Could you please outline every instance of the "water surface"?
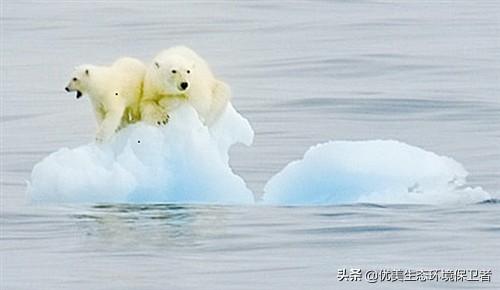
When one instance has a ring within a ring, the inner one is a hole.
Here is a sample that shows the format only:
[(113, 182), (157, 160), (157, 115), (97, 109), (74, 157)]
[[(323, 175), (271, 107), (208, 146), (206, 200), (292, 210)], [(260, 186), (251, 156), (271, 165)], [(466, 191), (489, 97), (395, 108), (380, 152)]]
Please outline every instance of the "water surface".
[[(237, 1), (2, 1), (1, 116), (1, 210), (2, 289), (297, 289), (368, 288), (366, 282), (341, 283), (336, 281), (337, 268), (488, 268), (493, 269), (493, 283), (421, 283), (419, 287), (457, 289), (500, 288), (496, 272), (500, 267), (498, 203), (453, 207), (427, 206), (398, 206), (384, 207), (365, 205), (295, 208), (168, 205), (29, 205), (24, 194), (32, 165), (50, 153), (64, 146), (72, 147), (91, 142), (95, 129), (88, 99), (77, 100), (63, 90), (74, 66), (83, 63), (106, 64), (125, 54), (149, 61), (159, 50), (181, 43), (192, 47), (208, 60), (215, 72), (232, 86), (235, 107), (252, 122), (257, 135), (252, 148), (239, 147), (232, 150), (232, 165), (259, 197), (266, 181), (290, 161), (301, 157), (309, 146), (329, 140), (397, 139), (458, 160), (469, 170), (471, 185), (481, 186), (496, 197), (500, 196), (500, 5), (495, 1), (292, 1)], [(415, 289), (408, 284), (376, 284), (369, 287)]]

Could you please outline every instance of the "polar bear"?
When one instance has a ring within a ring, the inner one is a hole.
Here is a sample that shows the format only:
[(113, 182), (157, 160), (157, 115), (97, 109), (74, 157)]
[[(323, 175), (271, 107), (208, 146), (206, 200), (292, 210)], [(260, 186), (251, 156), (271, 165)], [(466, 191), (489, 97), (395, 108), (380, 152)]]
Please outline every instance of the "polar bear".
[(189, 48), (184, 46), (176, 46), (160, 52), (154, 59), (152, 63), (148, 68), (144, 80), (144, 93), (140, 103), (141, 117), (144, 121), (154, 124), (161, 125), (166, 123), (169, 117), (168, 113), (184, 102), (187, 102), (194, 107), (203, 123), (209, 127), (222, 115), (230, 99), (230, 90), (228, 85), (221, 81), (215, 78), (207, 63), (197, 54)]
[(124, 57), (117, 60), (110, 66), (83, 65), (76, 67), (71, 79), (65, 89), (68, 92), (76, 92), (76, 98), (80, 98), (83, 94), (88, 95), (92, 103), (95, 115), (98, 125), (98, 129), (96, 135), (96, 141), (102, 142), (110, 138), (117, 129), (139, 120), (140, 117), (139, 106), (140, 99), (142, 95), (143, 81), (146, 70), (146, 66), (140, 61), (136, 59), (128, 57)]

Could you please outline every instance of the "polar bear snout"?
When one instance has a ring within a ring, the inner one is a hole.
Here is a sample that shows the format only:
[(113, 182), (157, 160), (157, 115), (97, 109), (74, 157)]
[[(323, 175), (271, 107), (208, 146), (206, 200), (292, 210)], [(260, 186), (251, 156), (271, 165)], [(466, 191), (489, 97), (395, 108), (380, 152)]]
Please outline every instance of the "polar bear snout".
[(83, 95), (81, 91), (76, 89), (71, 86), (71, 84), (65, 87), (65, 89), (66, 92), (72, 92), (76, 91), (76, 98), (78, 99)]
[(179, 86), (179, 90), (182, 91), (186, 90), (189, 86), (189, 83), (187, 82), (181, 82)]

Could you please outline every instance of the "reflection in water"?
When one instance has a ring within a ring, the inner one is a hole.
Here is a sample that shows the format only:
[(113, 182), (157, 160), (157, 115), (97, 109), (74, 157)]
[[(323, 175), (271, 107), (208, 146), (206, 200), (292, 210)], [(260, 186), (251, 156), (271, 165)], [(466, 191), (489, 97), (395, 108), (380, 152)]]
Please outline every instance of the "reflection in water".
[[(62, 285), (72, 289), (121, 289), (138, 285), (135, 289), (177, 289), (179, 284), (191, 289), (236, 289), (280, 289), (291, 288), (308, 289), (326, 289), (334, 283), (337, 269), (348, 267), (420, 267), (433, 265), (448, 268), (472, 265), (495, 269), (499, 267), (497, 245), (500, 233), (498, 225), (498, 201), (492, 201), (474, 205), (446, 208), (434, 206), (410, 205), (385, 205), (363, 204), (316, 207), (228, 206), (154, 204), (150, 205), (111, 205), (51, 207), (47, 206), (31, 208), (27, 213), (5, 214), (1, 216), (2, 232), (0, 243), (3, 261), (9, 266), (2, 270), (9, 289), (31, 289), (32, 280), (45, 286), (39, 289), (56, 289)], [(495, 289), (497, 283), (487, 284)]]
[(198, 206), (171, 204), (153, 204), (143, 205), (121, 204), (104, 204), (92, 206), (89, 210), (82, 213), (72, 215), (77, 221), (78, 226), (87, 234), (89, 240), (98, 243), (104, 243), (114, 247), (126, 247), (134, 244), (140, 248), (149, 247), (192, 247), (201, 246), (200, 240), (216, 238), (220, 235), (224, 235), (225, 213), (224, 207), (212, 206)]

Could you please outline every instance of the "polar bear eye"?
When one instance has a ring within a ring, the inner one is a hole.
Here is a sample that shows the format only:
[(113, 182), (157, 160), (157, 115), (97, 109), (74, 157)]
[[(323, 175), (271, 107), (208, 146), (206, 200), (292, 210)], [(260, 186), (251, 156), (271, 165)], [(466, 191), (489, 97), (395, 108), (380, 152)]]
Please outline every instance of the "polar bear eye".
[(190, 70), (185, 71), (188, 73), (186, 74), (190, 74)]
[(175, 69), (170, 71), (173, 73), (174, 75), (177, 71)]
[(79, 80), (75, 77), (71, 80), (75, 81)]

